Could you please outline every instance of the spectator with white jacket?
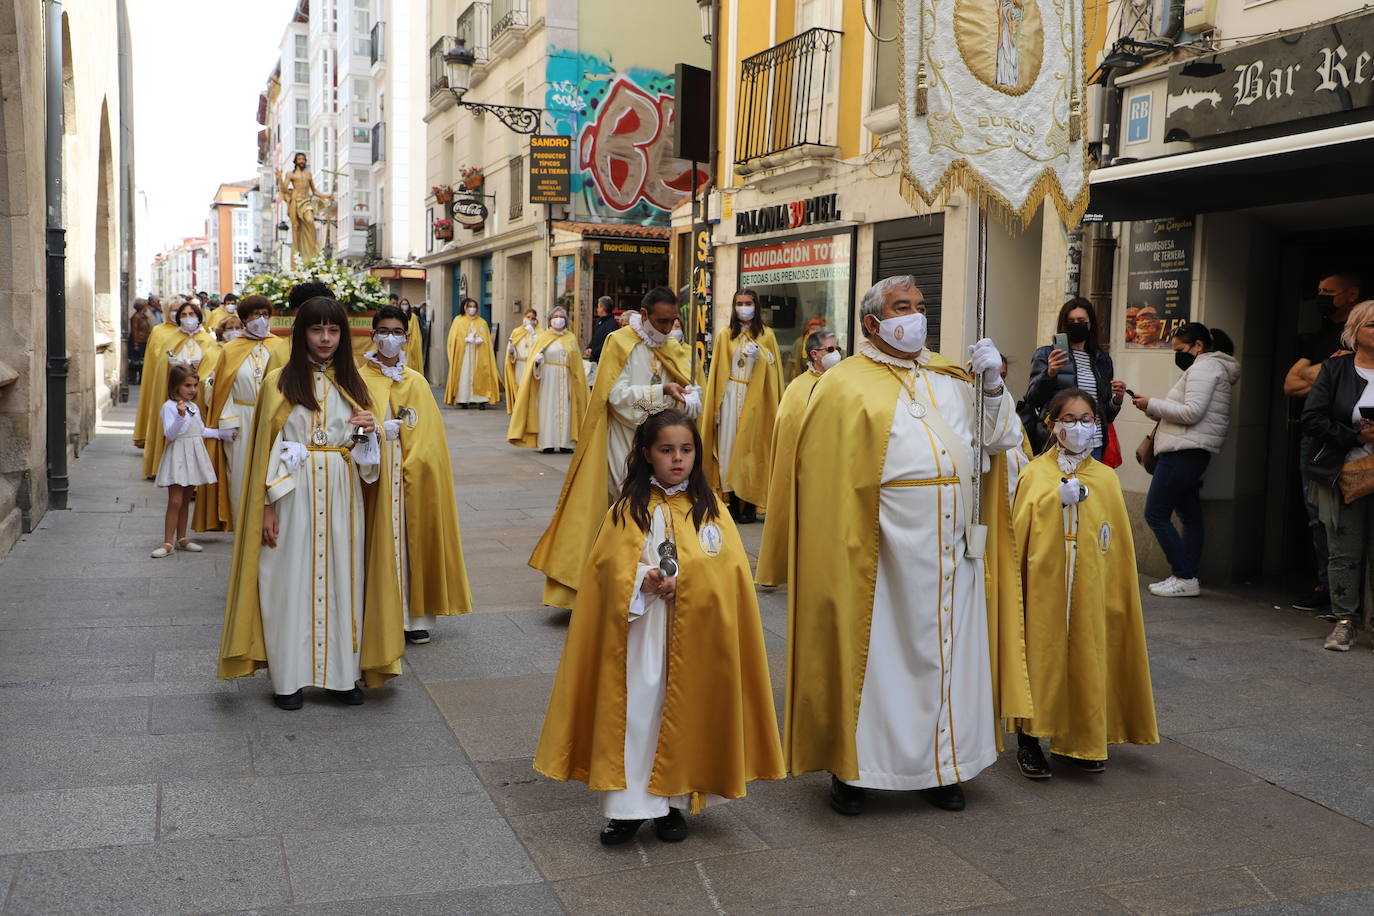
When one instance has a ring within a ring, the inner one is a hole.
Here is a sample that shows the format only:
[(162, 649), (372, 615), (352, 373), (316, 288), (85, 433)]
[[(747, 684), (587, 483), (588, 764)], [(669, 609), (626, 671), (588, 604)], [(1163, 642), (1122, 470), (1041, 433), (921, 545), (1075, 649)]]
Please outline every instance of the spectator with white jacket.
[[(1165, 398), (1134, 396), (1133, 405), (1158, 421), (1153, 445), (1157, 461), (1145, 503), (1144, 518), (1154, 533), (1170, 565), (1172, 575), (1148, 588), (1159, 597), (1186, 597), (1199, 595), (1198, 571), (1205, 537), (1200, 492), (1202, 477), (1213, 455), (1221, 451), (1230, 425), (1233, 388), (1241, 373), (1230, 338), (1224, 332), (1193, 321), (1175, 330), (1171, 340), (1176, 364), (1184, 373)], [(1177, 513), (1182, 531), (1175, 528), (1172, 518)]]

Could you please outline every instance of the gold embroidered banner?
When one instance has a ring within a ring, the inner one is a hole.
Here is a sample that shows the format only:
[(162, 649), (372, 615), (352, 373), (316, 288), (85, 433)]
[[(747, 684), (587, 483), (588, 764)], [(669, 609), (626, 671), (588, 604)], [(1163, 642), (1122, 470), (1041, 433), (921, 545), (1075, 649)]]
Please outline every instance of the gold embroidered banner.
[(906, 152), (903, 168), (903, 193), (930, 204), (953, 189), (964, 188), (993, 213), (1023, 225), (1034, 217), (1044, 197), (1050, 197), (1064, 222), (1077, 225), (1086, 207), (1088, 159), (1082, 132), (1084, 61), (1083, 9), (1081, 0), (907, 0), (903, 3), (901, 120)]

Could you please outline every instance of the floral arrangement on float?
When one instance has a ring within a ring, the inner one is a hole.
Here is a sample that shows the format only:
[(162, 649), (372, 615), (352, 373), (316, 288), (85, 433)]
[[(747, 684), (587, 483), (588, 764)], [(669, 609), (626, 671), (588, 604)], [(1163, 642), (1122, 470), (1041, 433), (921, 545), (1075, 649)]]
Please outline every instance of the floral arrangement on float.
[(279, 315), (289, 315), (288, 297), (292, 288), (298, 284), (311, 281), (324, 283), (348, 312), (360, 315), (369, 315), (387, 302), (386, 293), (379, 279), (371, 275), (354, 273), (345, 265), (321, 255), (302, 264), (295, 264), (273, 273), (256, 276), (246, 282), (243, 293), (264, 295), (275, 304)]

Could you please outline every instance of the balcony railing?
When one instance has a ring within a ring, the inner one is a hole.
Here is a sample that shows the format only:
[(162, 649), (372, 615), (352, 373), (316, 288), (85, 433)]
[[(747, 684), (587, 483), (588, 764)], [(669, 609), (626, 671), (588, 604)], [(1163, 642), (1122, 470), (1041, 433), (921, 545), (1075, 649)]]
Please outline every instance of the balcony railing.
[(381, 259), (383, 248), (382, 224), (378, 223), (374, 223), (367, 226), (366, 243), (366, 256), (372, 259)]
[(385, 128), (385, 122), (378, 122), (373, 126), (372, 131), (371, 161), (374, 164), (385, 161), (386, 157)]
[(518, 28), (522, 29), (528, 27), (528, 0), (492, 0), (491, 9), (491, 36), (493, 41), (507, 31)]
[(467, 49), (473, 53), (477, 65), (485, 64), (489, 59), (489, 46), (491, 34), (491, 5), (487, 2), (473, 2), (457, 17), (456, 38), (463, 40)]
[(370, 35), (370, 61), (372, 65), (385, 60), (385, 23), (380, 21), (373, 25)]
[(803, 145), (835, 145), (834, 109), (838, 94), (832, 83), (839, 67), (831, 60), (832, 52), (838, 55), (837, 40), (842, 33), (816, 27), (742, 61), (740, 69), (740, 96), (737, 114), (735, 161), (739, 163)]
[(448, 77), (443, 55), (453, 47), (453, 38), (445, 35), (432, 45), (429, 52), (429, 92), (431, 96), (448, 88)]

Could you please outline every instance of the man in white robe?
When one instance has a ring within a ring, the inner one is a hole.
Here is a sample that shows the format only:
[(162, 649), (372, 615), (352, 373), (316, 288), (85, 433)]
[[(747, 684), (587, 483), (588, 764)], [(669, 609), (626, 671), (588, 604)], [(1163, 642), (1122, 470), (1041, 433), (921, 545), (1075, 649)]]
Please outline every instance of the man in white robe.
[[(926, 348), (925, 300), (910, 276), (882, 280), (864, 295), (861, 311), (864, 335), (855, 355), (828, 372), (814, 388), (799, 435), (795, 463), (792, 579), (789, 590), (791, 637), (785, 750), (792, 773), (824, 768), (832, 771), (831, 804), (844, 815), (863, 811), (866, 789), (921, 790), (929, 803), (951, 811), (965, 806), (961, 786), (998, 757), (983, 559), (967, 555), (971, 496), (989, 456), (1019, 445), (1023, 431), (999, 376), (1001, 357), (989, 339), (972, 345), (972, 381), (963, 369)], [(984, 407), (984, 455), (975, 457), (976, 408), (981, 397)], [(851, 505), (837, 509), (828, 498), (847, 474)], [(857, 715), (853, 714), (855, 682), (859, 691)]]

